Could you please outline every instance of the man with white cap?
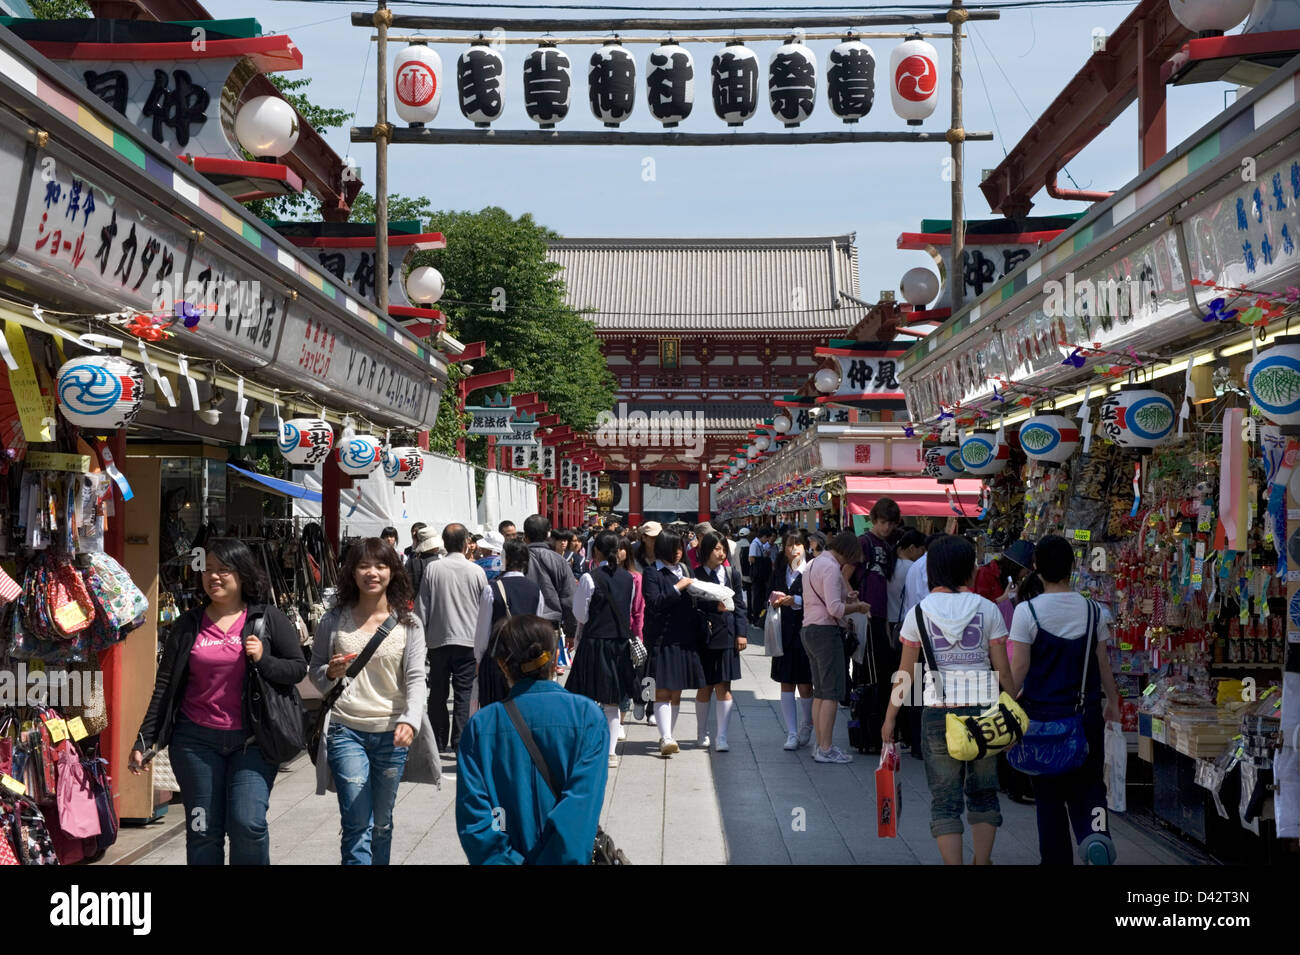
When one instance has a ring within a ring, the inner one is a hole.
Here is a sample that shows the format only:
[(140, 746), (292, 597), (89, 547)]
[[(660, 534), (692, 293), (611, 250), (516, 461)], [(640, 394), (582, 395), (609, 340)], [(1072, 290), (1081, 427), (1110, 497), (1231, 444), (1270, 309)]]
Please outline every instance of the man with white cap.
[(424, 525), (416, 532), (411, 554), (406, 563), (406, 571), (412, 582), (413, 589), (417, 592), (424, 575), (425, 568), (441, 556), (441, 542), (440, 529), (432, 525)]
[(489, 582), (493, 581), (502, 571), (502, 552), (504, 545), (504, 537), (497, 531), (488, 531), (477, 541), (478, 557), (474, 562), (483, 568)]

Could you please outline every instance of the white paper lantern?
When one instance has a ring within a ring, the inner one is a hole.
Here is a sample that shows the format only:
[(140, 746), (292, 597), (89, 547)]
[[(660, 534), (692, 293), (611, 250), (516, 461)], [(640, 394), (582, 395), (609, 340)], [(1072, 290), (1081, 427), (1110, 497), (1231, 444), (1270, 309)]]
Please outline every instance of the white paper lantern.
[(408, 274), (405, 284), (407, 293), (411, 301), (421, 304), (433, 304), (440, 300), (445, 290), (445, 284), (442, 274), (436, 269), (430, 266), (421, 266), (414, 269)]
[(996, 441), (996, 432), (984, 430), (974, 432), (960, 443), (960, 459), (965, 470), (971, 475), (977, 477), (993, 476), (1004, 470), (1009, 462), (1010, 450), (1006, 443)]
[(747, 469), (749, 463), (747, 459), (743, 458), (737, 461), (736, 466), (741, 471)]
[(761, 453), (769, 449), (771, 442), (769, 438), (765, 435), (760, 435), (755, 440), (755, 445)]
[(407, 486), (419, 477), (423, 469), (423, 457), (418, 447), (400, 447), (387, 449), (383, 456), (383, 468), (385, 476), (399, 486)]
[(649, 54), (646, 80), (649, 109), (653, 117), (667, 128), (675, 127), (690, 115), (693, 107), (694, 93), (694, 65), (692, 55), (684, 48), (675, 44), (665, 43)]
[(351, 435), (341, 439), (335, 453), (340, 471), (352, 476), (366, 476), (382, 464), (382, 448), (378, 438), (368, 435)]
[(1036, 415), (1023, 422), (1019, 430), (1019, 440), (1021, 448), (1029, 459), (1042, 463), (1058, 464), (1067, 461), (1079, 446), (1081, 438), (1079, 422), (1061, 415)]
[(1300, 425), (1300, 336), (1283, 336), (1276, 339), (1273, 345), (1258, 354), (1255, 360), (1247, 365), (1245, 373), (1246, 383), (1252, 402), (1258, 406), (1269, 420), (1284, 427), (1289, 434)]
[(333, 447), (334, 435), (332, 427), (321, 418), (295, 418), (283, 422), (280, 430), (278, 447), (283, 457), (295, 468), (313, 468), (326, 459)]
[(1201, 33), (1221, 34), (1234, 27), (1245, 19), (1251, 12), (1255, 4), (1255, 0), (1169, 0), (1170, 8), (1177, 20), (1189, 29)]
[(893, 49), (890, 61), (890, 78), (891, 100), (896, 113), (910, 125), (919, 125), (935, 111), (938, 95), (938, 53), (932, 45), (922, 39), (909, 39)]
[(747, 447), (746, 452), (748, 458), (752, 460), (758, 457), (761, 452), (756, 444), (752, 444)]
[(248, 153), (257, 158), (269, 157), (277, 158), (290, 153), (298, 141), (299, 127), (297, 113), (287, 101), (276, 96), (264, 95), (249, 100), (240, 107), (235, 117), (235, 134), (241, 145)]
[(399, 118), (410, 125), (420, 127), (436, 118), (440, 104), (442, 89), (442, 63), (439, 54), (426, 44), (413, 44), (401, 50), (395, 58), (393, 70), (394, 80), (394, 105)]
[(616, 42), (611, 42), (592, 53), (589, 64), (589, 102), (593, 115), (608, 127), (617, 127), (631, 115), (635, 99), (636, 63), (631, 53)]
[(827, 75), (828, 99), (832, 112), (846, 123), (855, 123), (870, 112), (874, 101), (874, 82), (875, 60), (872, 49), (860, 40), (852, 39), (841, 43), (830, 51)]
[(1135, 386), (1123, 386), (1119, 392), (1109, 394), (1101, 404), (1099, 419), (1102, 433), (1121, 447), (1145, 451), (1163, 444), (1172, 434), (1177, 418), (1177, 413), (1171, 398), (1160, 392)]
[(502, 114), (504, 103), (503, 87), (504, 61), (499, 52), (485, 43), (476, 43), (460, 55), (457, 62), (457, 84), (459, 103), (462, 114), (478, 127), (487, 127)]
[(950, 483), (965, 472), (961, 459), (960, 449), (955, 446), (940, 446), (928, 449), (925, 453), (925, 473), (943, 483)]
[(568, 56), (556, 48), (543, 46), (532, 51), (526, 59), (524, 67), (524, 98), (526, 115), (543, 129), (550, 129), (566, 117), (570, 107), (571, 77), (571, 64)]
[(900, 283), (900, 290), (905, 301), (914, 306), (920, 308), (925, 306), (931, 302), (938, 296), (940, 289), (939, 279), (932, 270), (924, 267), (916, 267), (909, 270), (904, 274)]
[(779, 434), (784, 434), (788, 433), (793, 424), (792, 420), (788, 414), (782, 413), (775, 416), (773, 423), (773, 428)]
[(811, 50), (806, 46), (791, 40), (786, 42), (773, 53), (769, 61), (769, 100), (773, 115), (788, 128), (798, 126), (809, 118), (813, 112), (816, 100), (817, 61)]
[(57, 403), (63, 417), (74, 425), (99, 432), (115, 431), (132, 423), (140, 408), (145, 392), (143, 374), (136, 364), (116, 356), (88, 355), (69, 360), (59, 368), (56, 381)]
[(713, 56), (711, 68), (712, 97), (715, 114), (732, 127), (740, 126), (756, 114), (759, 103), (758, 91), (760, 72), (758, 55), (736, 39)]
[(821, 392), (825, 394), (831, 394), (838, 390), (840, 386), (840, 375), (834, 368), (821, 368), (815, 373), (814, 380), (814, 386)]

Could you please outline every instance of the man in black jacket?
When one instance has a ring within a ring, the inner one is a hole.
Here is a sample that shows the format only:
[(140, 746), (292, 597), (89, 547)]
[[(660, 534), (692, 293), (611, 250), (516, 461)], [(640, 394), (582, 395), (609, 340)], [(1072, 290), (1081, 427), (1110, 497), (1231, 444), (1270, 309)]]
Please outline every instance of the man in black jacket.
[(544, 617), (558, 627), (562, 624), (570, 638), (576, 631), (576, 622), (571, 615), (575, 580), (570, 561), (549, 547), (547, 542), (551, 532), (551, 522), (542, 515), (534, 514), (524, 521), (524, 536), (529, 548), (530, 556), (527, 575), (541, 590), (545, 605)]

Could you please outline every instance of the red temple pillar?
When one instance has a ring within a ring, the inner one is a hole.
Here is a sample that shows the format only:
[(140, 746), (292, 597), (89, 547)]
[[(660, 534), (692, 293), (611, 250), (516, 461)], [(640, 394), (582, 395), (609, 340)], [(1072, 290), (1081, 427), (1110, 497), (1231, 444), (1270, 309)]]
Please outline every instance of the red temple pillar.
[(325, 538), (337, 555), (339, 550), (340, 534), (340, 508), (341, 472), (333, 456), (328, 456), (322, 467), (322, 488), (321, 492), (322, 526)]
[(711, 514), (710, 489), (710, 475), (706, 463), (703, 463), (698, 473), (698, 522), (705, 522), (710, 520)]
[(642, 512), (642, 489), (638, 464), (635, 460), (630, 463), (629, 470), (629, 493), (627, 525), (631, 527), (640, 525), (643, 519)]

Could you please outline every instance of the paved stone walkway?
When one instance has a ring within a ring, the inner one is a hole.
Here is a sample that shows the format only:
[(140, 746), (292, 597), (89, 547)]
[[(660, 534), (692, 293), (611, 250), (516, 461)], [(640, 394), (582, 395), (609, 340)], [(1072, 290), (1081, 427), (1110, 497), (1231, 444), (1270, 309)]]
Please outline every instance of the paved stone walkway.
[[(732, 688), (736, 700), (729, 731), (730, 752), (721, 754), (697, 749), (694, 700), (684, 699), (676, 732), (684, 750), (667, 761), (657, 755), (658, 732), (649, 724), (628, 724), (620, 769), (611, 771), (601, 823), (634, 864), (940, 864), (941, 858), (929, 831), (929, 797), (921, 761), (906, 756), (899, 838), (877, 839), (874, 818), (874, 756), (858, 756), (848, 766), (815, 764), (809, 749), (785, 753), (778, 685), (768, 678), (770, 662), (753, 642), (742, 658), (744, 678)], [(339, 820), (336, 797), (314, 795), (314, 768), (304, 755), (282, 772), (273, 791), (270, 814), (271, 854), (274, 864), (338, 864)], [(465, 864), (455, 827), (455, 763), (448, 761), (442, 789), (402, 784), (396, 808), (392, 864)], [(1004, 820), (993, 855), (996, 864), (1037, 864), (1034, 809), (1001, 798)], [(1188, 857), (1115, 815), (1111, 817), (1121, 865), (1184, 864)], [(183, 836), (146, 855), (138, 864), (184, 864)], [(848, 751), (845, 711), (840, 711), (835, 742)]]

